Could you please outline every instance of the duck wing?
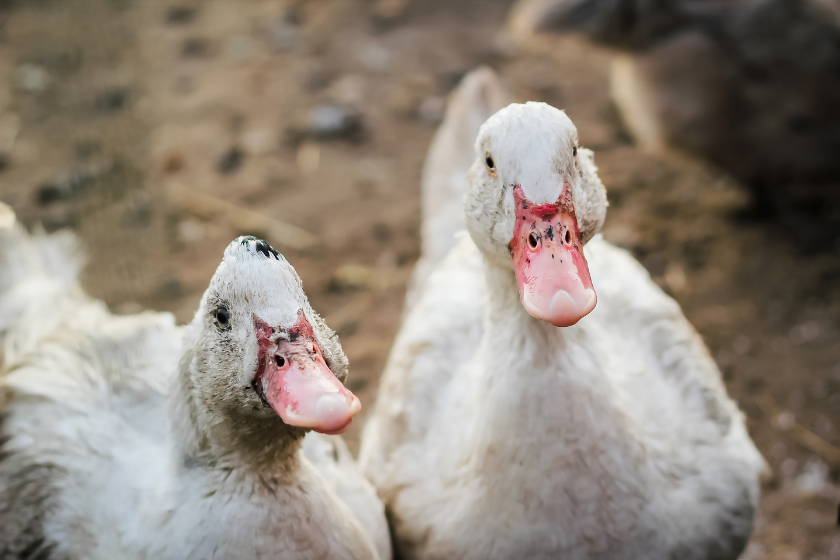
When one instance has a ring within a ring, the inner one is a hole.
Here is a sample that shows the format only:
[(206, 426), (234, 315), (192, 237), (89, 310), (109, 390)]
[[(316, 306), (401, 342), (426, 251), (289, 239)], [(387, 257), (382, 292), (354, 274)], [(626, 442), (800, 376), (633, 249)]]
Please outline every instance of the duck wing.
[(17, 230), (0, 232), (0, 257), (7, 266), (0, 269), (3, 290), (0, 294), (0, 313), (5, 319), (5, 361), (0, 384), (4, 396), (0, 454), (0, 557), (44, 557), (48, 555), (85, 557), (136, 532), (141, 504), (163, 476), (168, 457), (169, 433), (164, 397), (180, 353), (181, 333), (170, 313), (144, 313), (133, 316), (112, 316), (101, 302), (90, 299), (79, 288), (75, 278), (81, 261), (63, 252), (75, 244), (69, 235), (49, 236)]
[[(677, 302), (668, 296), (653, 282), (648, 273), (629, 253), (610, 244), (599, 235), (586, 244), (586, 253), (599, 301), (591, 319), (604, 329), (611, 343), (612, 353), (621, 358), (621, 365), (610, 372), (611, 380), (628, 399), (622, 405), (639, 423), (661, 431), (661, 439), (672, 439), (671, 449), (705, 450), (716, 456), (734, 454), (751, 476), (766, 469), (765, 463), (744, 429), (742, 416), (736, 405), (728, 396), (719, 371), (701, 338), (684, 316)], [(679, 445), (682, 434), (691, 434), (694, 446)]]
[[(363, 470), (381, 492), (395, 485), (394, 476), (401, 476), (389, 468), (402, 468), (400, 460), (392, 455), (405, 444), (422, 442), (454, 375), (476, 352), (482, 337), (485, 289), (481, 254), (466, 232), (460, 232), (457, 244), (446, 257), (429, 275), (415, 303), (407, 312), (382, 375), (376, 403), (364, 430), (359, 460)], [(382, 495), (387, 504), (390, 496)]]
[(465, 228), (462, 204), (462, 198), (467, 184), (466, 175), (475, 158), (474, 143), (481, 125), (493, 114), (506, 105), (508, 96), (494, 71), (486, 67), (480, 67), (465, 76), (456, 90), (450, 94), (444, 119), (434, 137), (427, 154), (422, 173), (421, 184), (422, 219), (421, 234), (421, 258), (417, 265), (407, 299), (408, 303), (413, 301), (415, 291), (424, 281), (433, 268), (443, 259), (456, 243), (455, 233)]

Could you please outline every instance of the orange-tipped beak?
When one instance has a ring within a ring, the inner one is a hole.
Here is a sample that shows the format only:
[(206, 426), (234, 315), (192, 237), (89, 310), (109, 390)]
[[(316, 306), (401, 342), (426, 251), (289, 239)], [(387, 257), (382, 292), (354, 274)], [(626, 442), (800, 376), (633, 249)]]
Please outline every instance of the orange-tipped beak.
[(522, 303), (530, 315), (559, 327), (572, 326), (593, 310), (598, 301), (583, 252), (570, 187), (566, 184), (557, 202), (537, 206), (528, 201), (519, 185), (515, 186), (516, 222), (513, 237), (509, 245)]
[(281, 417), (286, 424), (307, 428), (326, 434), (339, 434), (346, 430), (352, 422), (352, 418), (361, 408), (358, 398), (337, 379), (325, 362), (323, 351), (314, 335), (310, 324), (301, 310), (297, 324), (287, 331), (287, 336), (274, 342), (271, 336), (274, 330), (255, 315), (254, 322), (260, 349), (258, 373), (255, 379), (255, 388), (262, 397)]

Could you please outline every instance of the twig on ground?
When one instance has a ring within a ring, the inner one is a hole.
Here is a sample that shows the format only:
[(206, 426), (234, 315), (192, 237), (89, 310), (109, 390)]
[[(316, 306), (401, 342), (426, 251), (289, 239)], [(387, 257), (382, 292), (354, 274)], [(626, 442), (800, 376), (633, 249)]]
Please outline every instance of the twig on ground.
[[(836, 447), (819, 436), (806, 428), (798, 422), (794, 422), (792, 426), (783, 432), (809, 450), (820, 455), (832, 465), (840, 465), (840, 448)], [(769, 394), (765, 393), (754, 398), (756, 403), (771, 423), (775, 420), (782, 411), (775, 403), (772, 397)]]

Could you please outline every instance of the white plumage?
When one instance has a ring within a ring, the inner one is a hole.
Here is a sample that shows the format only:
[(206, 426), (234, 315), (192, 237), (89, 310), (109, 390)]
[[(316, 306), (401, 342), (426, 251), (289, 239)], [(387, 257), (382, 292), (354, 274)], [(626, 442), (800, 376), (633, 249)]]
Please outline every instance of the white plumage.
[[(302, 309), (323, 349), (324, 361), (340, 380), (346, 375), (347, 363), (336, 337), (310, 306), (293, 267), (261, 241), (243, 238), (230, 244), (191, 324), (178, 328), (170, 314), (148, 312), (130, 316), (112, 316), (101, 302), (89, 299), (76, 284), (78, 260), (65, 257), (73, 253), (72, 238), (29, 234), (17, 227), (0, 231), (0, 324), (5, 363), (2, 383), (5, 399), (0, 467), (0, 558), (171, 559), (390, 559), (390, 546), (382, 506), (369, 482), (365, 481), (340, 438), (313, 433), (287, 425), (261, 401), (251, 384), (257, 365), (257, 345), (251, 316), (288, 326)], [(230, 314), (229, 324), (221, 328), (212, 311), (222, 301)]]
[[(606, 199), (590, 152), (577, 147), (576, 129), (565, 114), (542, 103), (509, 106), (489, 119), (479, 133), (464, 202), (467, 231), (418, 290), (400, 330), (381, 382), (378, 401), (364, 433), (360, 461), (390, 510), (397, 547), (404, 558), (433, 559), (735, 559), (749, 538), (759, 491), (758, 477), (765, 464), (745, 431), (743, 417), (726, 394), (718, 370), (676, 303), (665, 295), (631, 256), (596, 235), (606, 213)], [(516, 219), (512, 190), (520, 185), (530, 201), (540, 204), (557, 200), (565, 182), (570, 188), (598, 302), (595, 310), (572, 327), (558, 328), (529, 316), (521, 303), (508, 248)]]

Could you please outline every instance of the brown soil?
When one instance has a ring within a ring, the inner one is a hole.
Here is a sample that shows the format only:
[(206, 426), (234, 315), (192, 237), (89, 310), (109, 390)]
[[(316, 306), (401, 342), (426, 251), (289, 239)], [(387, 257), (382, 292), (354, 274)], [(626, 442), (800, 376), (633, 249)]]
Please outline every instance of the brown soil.
[[(338, 331), (351, 362), (350, 388), (369, 406), (399, 321), (406, 282), (419, 252), (419, 174), (434, 128), (434, 106), (467, 70), (485, 62), (497, 69), (516, 100), (543, 100), (567, 110), (579, 128), (582, 144), (593, 149), (612, 203), (604, 236), (634, 253), (663, 288), (675, 297), (706, 341), (774, 474), (766, 482), (754, 537), (745, 557), (787, 560), (840, 558), (840, 532), (836, 525), (840, 475), (840, 367), (840, 260), (836, 254), (803, 254), (783, 227), (740, 220), (748, 201), (743, 191), (719, 172), (681, 155), (648, 155), (635, 147), (617, 117), (608, 95), (609, 54), (576, 39), (553, 40), (526, 52), (513, 52), (496, 39), (510, 5), (504, 0), (336, 0), (284, 3), (265, 0), (37, 0), (0, 3), (0, 198), (14, 207), (25, 224), (72, 228), (80, 234), (90, 257), (83, 284), (118, 313), (150, 308), (174, 312), (180, 322), (188, 321), (227, 243), (242, 232), (263, 235), (286, 255), (299, 272), (313, 304)], [(306, 140), (300, 132), (310, 108), (340, 102), (361, 113), (362, 128), (335, 140)], [(359, 421), (348, 441), (357, 446)], [(288, 223), (314, 235), (285, 230)]]

